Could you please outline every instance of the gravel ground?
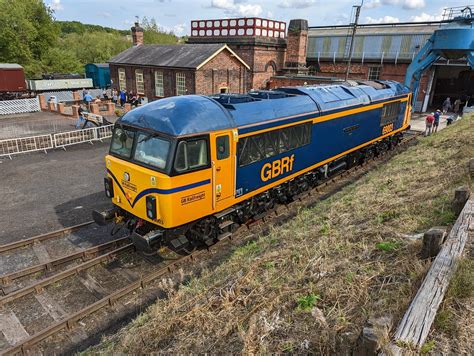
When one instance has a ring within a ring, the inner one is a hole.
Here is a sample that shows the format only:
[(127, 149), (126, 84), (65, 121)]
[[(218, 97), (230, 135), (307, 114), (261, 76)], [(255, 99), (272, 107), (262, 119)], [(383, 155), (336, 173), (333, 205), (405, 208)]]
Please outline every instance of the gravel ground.
[(96, 209), (104, 209), (109, 207), (110, 203), (103, 192), (103, 179), (105, 172), (104, 157), (108, 150), (109, 141), (102, 143), (98, 142), (93, 145), (83, 144), (68, 148), (67, 152), (60, 150), (51, 150), (48, 154), (36, 153), (14, 157), (13, 160), (5, 159), (0, 160), (0, 195), (2, 199), (0, 218), (0, 244), (4, 244), (54, 230), (91, 220), (91, 210)]

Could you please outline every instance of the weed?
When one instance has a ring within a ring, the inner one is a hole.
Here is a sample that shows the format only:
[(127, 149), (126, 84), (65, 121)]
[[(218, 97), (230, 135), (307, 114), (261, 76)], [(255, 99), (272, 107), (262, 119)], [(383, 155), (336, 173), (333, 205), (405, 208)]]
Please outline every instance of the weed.
[(402, 245), (398, 242), (382, 242), (376, 244), (376, 248), (383, 251), (387, 252), (391, 252), (396, 250)]
[(283, 352), (293, 353), (294, 351), (294, 347), (293, 342), (284, 342), (281, 346)]
[(377, 215), (376, 219), (379, 224), (381, 224), (388, 221), (396, 218), (400, 216), (400, 212), (399, 211), (391, 210), (387, 210), (389, 211), (384, 211), (381, 213)]
[(459, 263), (458, 267), (451, 281), (448, 289), (447, 296), (453, 298), (467, 298), (473, 296), (474, 284), (474, 259), (462, 259)]
[(352, 283), (354, 278), (354, 274), (353, 272), (349, 272), (346, 274), (346, 278), (349, 283)]
[(329, 234), (330, 230), (330, 226), (328, 222), (324, 222), (321, 227), (320, 229), (320, 233), (325, 236), (327, 236)]
[(432, 341), (427, 342), (421, 347), (420, 351), (423, 355), (424, 354), (428, 353), (432, 351), (436, 345), (434, 340), (430, 340)]
[(443, 306), (443, 308), (439, 310), (438, 311), (434, 322), (437, 329), (444, 333), (449, 335), (453, 335), (457, 329), (456, 324), (455, 317), (452, 311), (449, 309)]
[(243, 246), (239, 247), (236, 252), (237, 255), (243, 256), (255, 254), (259, 252), (260, 252), (260, 248), (257, 243), (256, 241), (251, 241), (249, 242)]
[(268, 261), (264, 263), (264, 268), (270, 270), (275, 268), (275, 266), (274, 262), (270, 261)]
[(320, 296), (313, 293), (311, 293), (301, 297), (297, 299), (297, 306), (298, 304), (297, 310), (305, 312), (311, 311), (316, 304), (317, 302), (320, 298)]

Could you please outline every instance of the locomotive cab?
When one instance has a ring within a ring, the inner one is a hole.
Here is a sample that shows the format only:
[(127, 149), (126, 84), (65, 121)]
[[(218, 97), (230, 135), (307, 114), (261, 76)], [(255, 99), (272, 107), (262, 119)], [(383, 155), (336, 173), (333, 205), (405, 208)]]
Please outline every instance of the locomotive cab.
[[(169, 115), (158, 115), (148, 118), (152, 104), (133, 110), (118, 121), (114, 129), (109, 153), (106, 157), (107, 176), (104, 181), (106, 194), (115, 206), (114, 215), (127, 222), (130, 228), (135, 230), (134, 237), (149, 247), (151, 241), (142, 236), (152, 233), (154, 240), (159, 240), (167, 230), (182, 227), (185, 231), (192, 222), (231, 205), (235, 187), (235, 145), (234, 138), (238, 134), (232, 127), (219, 130), (207, 130), (203, 124), (202, 129), (188, 130), (172, 130), (169, 126), (162, 124), (170, 119), (169, 110), (166, 106), (163, 111)], [(195, 96), (198, 106), (202, 105), (220, 110), (219, 106), (208, 98)], [(160, 100), (163, 109), (163, 101), (172, 102), (174, 111), (182, 102), (179, 97)], [(192, 106), (187, 115), (193, 115)], [(182, 114), (174, 112), (175, 117)]]

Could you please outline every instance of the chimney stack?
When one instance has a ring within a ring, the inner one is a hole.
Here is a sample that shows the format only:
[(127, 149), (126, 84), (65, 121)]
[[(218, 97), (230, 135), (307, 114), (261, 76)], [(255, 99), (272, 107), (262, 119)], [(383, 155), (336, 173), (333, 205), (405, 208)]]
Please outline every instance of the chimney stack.
[(133, 27), (131, 29), (132, 32), (133, 46), (136, 46), (143, 45), (144, 41), (143, 40), (143, 27), (142, 29), (139, 25), (139, 22), (137, 21)]
[(308, 74), (308, 69), (306, 66), (307, 44), (308, 40), (308, 24), (307, 20), (301, 19), (294, 19), (289, 22), (287, 41), (287, 47), (285, 65), (285, 72), (289, 74)]

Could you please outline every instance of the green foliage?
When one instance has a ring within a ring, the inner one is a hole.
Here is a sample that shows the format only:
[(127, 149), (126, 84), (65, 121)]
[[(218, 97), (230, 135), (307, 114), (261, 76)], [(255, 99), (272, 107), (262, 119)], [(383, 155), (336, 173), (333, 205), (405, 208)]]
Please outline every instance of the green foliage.
[(467, 258), (461, 260), (453, 277), (450, 283), (447, 293), (447, 298), (455, 298), (459, 299), (468, 298), (472, 296), (474, 292), (474, 260)]
[(256, 241), (251, 241), (249, 242), (243, 246), (239, 247), (236, 252), (237, 255), (244, 256), (251, 254), (257, 253), (260, 251), (260, 247), (258, 245)]
[(424, 354), (431, 352), (434, 348), (435, 346), (435, 342), (434, 340), (430, 340), (432, 341), (427, 342), (421, 347), (420, 351), (423, 355)]
[(382, 242), (376, 244), (376, 248), (383, 251), (389, 252), (397, 250), (400, 246), (401, 244), (397, 242)]
[(306, 311), (311, 311), (316, 304), (317, 302), (320, 298), (320, 296), (313, 293), (311, 293), (306, 295), (299, 298), (298, 297), (297, 303), (298, 307), (296, 308), (300, 311), (303, 311), (308, 312)]
[(5, 62), (18, 63), (24, 67), (27, 75), (34, 75), (41, 71), (43, 67), (40, 62), (42, 58), (50, 49), (56, 45), (58, 37), (58, 29), (53, 19), (52, 12), (41, 0), (0, 0), (0, 22), (2, 26), (0, 33), (0, 62)]
[[(130, 30), (118, 30), (97, 25), (83, 24), (77, 21), (54, 21), (53, 11), (40, 0), (0, 0), (0, 22), (2, 26), (0, 33), (0, 62), (17, 63), (24, 67), (26, 76), (30, 78), (39, 76), (44, 73), (83, 73), (85, 64), (106, 62), (111, 58), (131, 46)], [(145, 43), (176, 44), (179, 40), (175, 35), (159, 28), (154, 19), (149, 20), (144, 18), (144, 37)]]
[(141, 21), (140, 25), (144, 31), (144, 44), (177, 44), (178, 39), (172, 32), (168, 32), (164, 29), (159, 27), (154, 18), (149, 19), (145, 16)]
[(455, 317), (454, 313), (449, 309), (443, 309), (445, 308), (438, 310), (434, 323), (436, 328), (442, 332), (448, 335), (452, 335), (456, 332), (457, 328)]

